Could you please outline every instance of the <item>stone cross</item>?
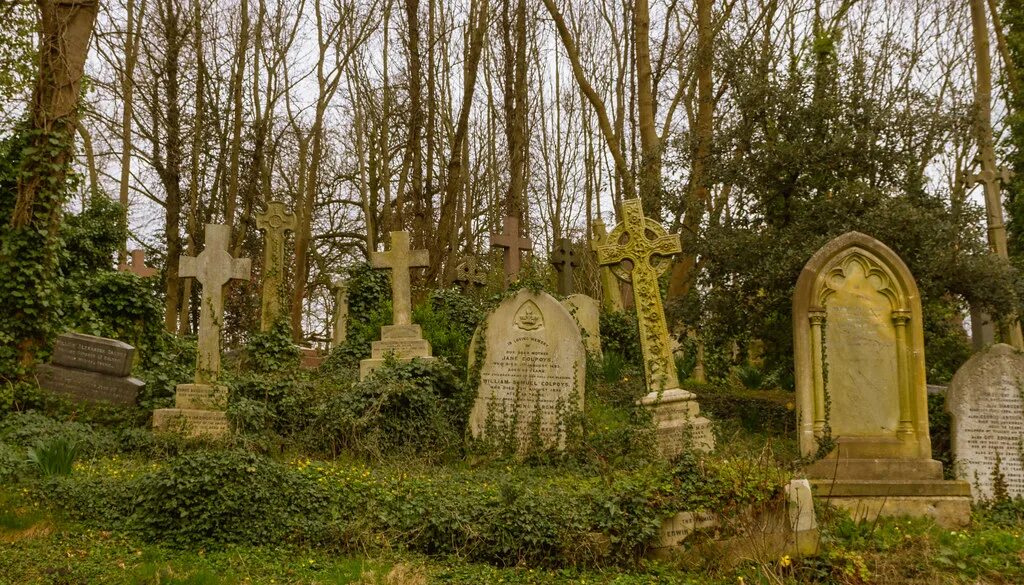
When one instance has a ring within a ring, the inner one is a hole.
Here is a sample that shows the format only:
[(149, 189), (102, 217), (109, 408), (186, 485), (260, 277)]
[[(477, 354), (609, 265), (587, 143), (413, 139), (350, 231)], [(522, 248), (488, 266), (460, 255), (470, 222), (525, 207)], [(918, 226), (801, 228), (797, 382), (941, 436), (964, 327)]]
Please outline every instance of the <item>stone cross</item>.
[(346, 340), (347, 336), (347, 327), (348, 309), (347, 282), (343, 280), (337, 280), (333, 282), (331, 287), (335, 295), (335, 302), (334, 319), (332, 339), (332, 347), (336, 348), (343, 344)]
[(567, 296), (575, 293), (573, 270), (581, 265), (572, 246), (571, 238), (560, 238), (556, 249), (552, 252), (550, 261), (555, 267), (558, 272), (558, 290), (560, 295)]
[(507, 284), (513, 282), (518, 276), (521, 262), (520, 251), (532, 251), (532, 242), (529, 238), (520, 236), (519, 218), (507, 215), (504, 219), (503, 233), (491, 236), (491, 248), (504, 248), (504, 270)]
[(197, 257), (181, 256), (179, 266), (178, 277), (195, 277), (202, 286), (197, 368), (195, 378), (195, 384), (208, 384), (216, 381), (220, 372), (220, 337), (223, 320), (223, 288), (230, 280), (250, 280), (251, 260), (247, 258), (241, 259), (233, 258), (228, 251), (231, 229), (228, 225), (206, 224), (205, 249)]
[(678, 388), (678, 377), (669, 340), (669, 335), (658, 280), (658, 275), (668, 268), (667, 257), (682, 251), (679, 235), (670, 235), (656, 222), (644, 216), (640, 198), (622, 202), (623, 220), (613, 230), (607, 243), (597, 248), (598, 261), (600, 265), (609, 265), (617, 277), (632, 284), (639, 325), (641, 344), (644, 356), (647, 385), (652, 392)]
[(454, 282), (462, 284), (466, 288), (473, 286), (484, 286), (486, 283), (486, 273), (480, 266), (475, 255), (466, 255), (455, 269), (455, 273)]
[(265, 212), (256, 214), (256, 227), (265, 231), (263, 278), (261, 296), (261, 330), (266, 331), (271, 328), (281, 312), (281, 291), (284, 269), (284, 231), (294, 231), (296, 224), (296, 216), (286, 211), (285, 203), (278, 201), (269, 201)]
[(429, 263), (429, 255), (427, 250), (410, 250), (409, 231), (392, 231), (391, 236), (391, 249), (386, 252), (370, 252), (371, 265), (375, 268), (382, 269), (390, 269), (392, 273), (392, 285), (393, 325), (411, 325), (411, 295), (410, 268), (417, 267), (427, 267)]
[[(600, 278), (602, 286), (603, 296), (603, 304), (606, 310), (617, 311), (622, 311), (624, 307), (620, 287), (615, 277), (610, 268), (606, 267), (600, 267)], [(596, 254), (598, 247), (608, 244), (608, 235), (606, 229), (606, 225), (600, 217), (592, 222), (592, 249)]]
[(145, 265), (145, 251), (140, 249), (135, 249), (130, 252), (131, 260), (130, 265), (123, 264), (119, 267), (119, 271), (126, 272), (131, 272), (143, 278), (152, 276), (160, 272), (156, 269)]

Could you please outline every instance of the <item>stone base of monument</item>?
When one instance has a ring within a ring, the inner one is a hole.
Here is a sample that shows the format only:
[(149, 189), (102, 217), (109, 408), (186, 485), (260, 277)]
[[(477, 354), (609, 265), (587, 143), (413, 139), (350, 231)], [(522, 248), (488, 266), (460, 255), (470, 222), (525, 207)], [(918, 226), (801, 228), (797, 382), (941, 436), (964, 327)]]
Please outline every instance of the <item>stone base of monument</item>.
[(228, 434), (230, 430), (225, 411), (227, 404), (228, 387), (224, 386), (205, 384), (181, 384), (176, 387), (175, 408), (153, 410), (153, 431), (180, 432), (191, 437), (205, 436), (210, 437), (218, 437)]
[(360, 380), (364, 379), (371, 373), (382, 365), (390, 353), (399, 361), (410, 361), (414, 358), (432, 360), (430, 343), (423, 338), (420, 325), (390, 325), (382, 327), (381, 340), (372, 342), (371, 347), (371, 358), (360, 360)]
[(960, 527), (969, 523), (971, 510), (970, 484), (965, 481), (943, 479), (941, 462), (924, 459), (840, 459), (830, 456), (817, 461), (805, 468), (815, 495), (848, 512), (854, 520), (872, 521), (879, 516), (912, 516), (933, 518), (939, 525), (950, 528)]
[(136, 405), (138, 393), (145, 383), (138, 379), (126, 376), (122, 377), (51, 364), (38, 364), (35, 369), (36, 377), (41, 388), (76, 402), (105, 402), (122, 405)]
[(715, 440), (710, 421), (700, 415), (700, 409), (693, 393), (682, 389), (670, 389), (660, 393), (652, 392), (642, 398), (638, 403), (651, 411), (654, 421), (659, 451), (664, 458), (672, 458), (688, 449), (700, 451), (712, 451), (715, 446)]
[(713, 558), (718, 565), (731, 566), (753, 559), (775, 562), (783, 555), (798, 556), (811, 556), (818, 552), (819, 538), (810, 485), (807, 480), (793, 480), (785, 487), (785, 498), (760, 507), (737, 511), (728, 516), (706, 511), (678, 513), (664, 522), (649, 553), (652, 558), (680, 560), (685, 563), (702, 564)]

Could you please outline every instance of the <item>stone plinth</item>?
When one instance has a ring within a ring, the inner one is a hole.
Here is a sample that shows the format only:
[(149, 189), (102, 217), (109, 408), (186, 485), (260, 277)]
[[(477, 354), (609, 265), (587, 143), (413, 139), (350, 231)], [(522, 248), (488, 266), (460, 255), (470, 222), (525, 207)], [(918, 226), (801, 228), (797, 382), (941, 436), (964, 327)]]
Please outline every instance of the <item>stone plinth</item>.
[(132, 405), (136, 404), (139, 391), (145, 386), (144, 382), (135, 378), (114, 376), (50, 364), (41, 364), (36, 367), (36, 376), (41, 388), (77, 402), (106, 402), (123, 405)]
[(970, 483), (976, 500), (992, 499), (995, 492), (994, 473), (997, 467), (1004, 480), (1003, 487), (1009, 497), (1024, 496), (1024, 394), (1024, 354), (1005, 344), (998, 344), (989, 347), (971, 357), (956, 373), (947, 391), (946, 406), (952, 417), (951, 432), (956, 476)]
[(180, 432), (191, 437), (205, 436), (215, 438), (228, 434), (230, 430), (225, 411), (227, 404), (228, 388), (224, 386), (205, 384), (181, 384), (176, 387), (175, 408), (154, 410), (153, 421), (154, 431), (165, 431)]
[[(560, 303), (548, 294), (521, 290), (513, 297), (506, 299), (490, 314), (475, 336), (470, 348), (470, 372), (479, 367), (480, 382), (475, 403), (470, 415), (470, 427), (474, 436), (481, 437), (494, 433), (500, 436), (515, 436), (521, 450), (537, 439), (547, 446), (564, 447), (567, 415), (574, 409), (583, 410), (586, 356), (580, 332), (574, 319)], [(482, 362), (477, 348), (484, 343)]]
[(395, 325), (383, 326), (381, 332), (382, 340), (371, 342), (371, 358), (360, 360), (360, 380), (365, 379), (369, 374), (382, 365), (389, 354), (393, 355), (398, 361), (410, 361), (414, 359), (432, 360), (430, 343), (423, 338), (420, 325)]
[(700, 415), (700, 409), (693, 393), (680, 389), (671, 389), (663, 392), (660, 396), (654, 392), (647, 394), (638, 403), (651, 411), (656, 431), (656, 439), (660, 454), (666, 458), (672, 458), (689, 449), (700, 451), (710, 451), (714, 449), (715, 441), (710, 421)]
[(602, 355), (600, 331), (600, 303), (595, 299), (583, 294), (572, 294), (563, 299), (562, 303), (569, 311), (576, 320), (584, 337), (584, 344), (588, 352), (599, 359)]

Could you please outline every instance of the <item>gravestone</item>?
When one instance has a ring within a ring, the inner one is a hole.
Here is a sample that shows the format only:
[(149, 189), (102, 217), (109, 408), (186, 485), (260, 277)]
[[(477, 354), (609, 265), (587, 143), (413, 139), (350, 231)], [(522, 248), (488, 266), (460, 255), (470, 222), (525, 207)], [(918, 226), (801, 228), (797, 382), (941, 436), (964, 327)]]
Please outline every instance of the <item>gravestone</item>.
[(975, 500), (991, 500), (994, 494), (996, 468), (1001, 473), (1008, 497), (1024, 496), (1024, 354), (1005, 344), (995, 344), (972, 356), (956, 373), (946, 393), (946, 407), (952, 417), (951, 430), (955, 475), (973, 485), (972, 493)]
[(77, 333), (64, 333), (57, 338), (50, 364), (36, 365), (36, 376), (41, 388), (75, 401), (92, 402), (108, 402), (117, 404), (132, 405), (136, 403), (138, 393), (145, 383), (130, 376), (135, 350), (132, 346), (117, 340)]
[(410, 268), (429, 266), (429, 256), (427, 250), (410, 250), (409, 232), (403, 231), (391, 232), (391, 249), (386, 252), (371, 252), (370, 257), (373, 268), (391, 270), (393, 324), (381, 327), (381, 340), (372, 342), (371, 349), (371, 357), (360, 361), (360, 380), (365, 379), (370, 373), (383, 364), (388, 354), (393, 354), (399, 361), (410, 361), (415, 358), (432, 360), (430, 343), (423, 338), (420, 326), (411, 323), (411, 291)]
[(296, 224), (296, 216), (286, 211), (285, 203), (279, 201), (269, 201), (266, 211), (256, 214), (256, 227), (265, 232), (264, 258), (261, 295), (261, 331), (269, 330), (281, 314), (281, 303), (284, 272), (284, 240), (286, 231), (294, 231)]
[(575, 291), (574, 274), (574, 270), (580, 266), (579, 260), (573, 248), (571, 239), (567, 238), (560, 238), (555, 249), (552, 251), (550, 262), (556, 269), (558, 275), (557, 282), (559, 295), (565, 296), (572, 295)]
[(972, 306), (970, 310), (971, 326), (971, 340), (974, 351), (978, 352), (991, 345), (995, 342), (995, 325), (992, 320), (991, 315)]
[[(574, 319), (558, 301), (544, 292), (535, 293), (524, 289), (501, 303), (488, 317), (475, 336), (469, 351), (470, 371), (479, 366), (480, 381), (470, 419), (471, 433), (478, 438), (492, 432), (502, 435), (506, 432), (514, 433), (521, 448), (530, 444), (535, 432), (545, 445), (563, 448), (565, 441), (565, 416), (576, 408), (581, 412), (583, 407), (586, 357), (581, 335)], [(483, 344), (482, 355), (478, 355), (478, 344)]]
[[(603, 298), (602, 301), (604, 308), (609, 311), (623, 311), (624, 307), (622, 299), (621, 290), (617, 279), (608, 266), (602, 266), (599, 270)], [(598, 248), (608, 243), (608, 235), (606, 230), (606, 226), (602, 219), (598, 218), (592, 222), (592, 249), (596, 255)]]
[(491, 248), (503, 248), (503, 261), (506, 287), (511, 283), (517, 280), (521, 265), (521, 251), (532, 252), (532, 242), (529, 238), (520, 236), (519, 220), (517, 217), (508, 216), (504, 218), (503, 233), (491, 236)]
[(600, 359), (602, 355), (600, 332), (600, 303), (592, 297), (582, 294), (573, 294), (560, 301), (574, 318), (579, 326), (584, 339), (584, 344), (588, 352)]
[(348, 306), (348, 299), (347, 282), (343, 280), (337, 280), (332, 283), (332, 289), (335, 295), (335, 303), (333, 319), (332, 336), (332, 348), (337, 348), (345, 343), (347, 336)]
[(793, 301), (794, 352), (800, 453), (811, 458), (824, 445), (829, 453), (805, 469), (818, 495), (856, 515), (871, 518), (881, 515), (929, 515), (945, 525), (957, 525), (970, 519), (970, 494), (967, 482), (942, 480), (942, 463), (932, 459), (928, 422), (921, 302), (915, 280), (902, 260), (884, 244), (864, 234), (850, 232), (829, 242), (810, 259), (798, 279)]
[(122, 272), (131, 272), (142, 278), (153, 276), (159, 273), (157, 269), (150, 267), (145, 264), (145, 254), (144, 250), (139, 249), (135, 249), (130, 251), (131, 264), (122, 264), (117, 269)]
[(623, 221), (614, 228), (604, 245), (597, 248), (598, 264), (609, 266), (616, 277), (632, 284), (645, 366), (645, 378), (649, 392), (640, 403), (651, 409), (658, 424), (658, 445), (663, 455), (669, 457), (678, 453), (684, 441), (697, 450), (713, 450), (714, 438), (708, 419), (699, 416), (699, 407), (693, 393), (680, 389), (677, 372), (661, 297), (658, 276), (670, 266), (670, 256), (681, 251), (681, 243), (678, 235), (668, 235), (662, 226), (644, 216), (641, 199), (631, 199), (622, 202)]
[(486, 283), (486, 272), (480, 265), (476, 256), (467, 254), (456, 267), (453, 282), (460, 284), (465, 291), (472, 287), (483, 287)]
[(181, 256), (179, 267), (179, 277), (194, 277), (202, 286), (200, 321), (196, 372), (193, 384), (181, 384), (176, 387), (174, 408), (154, 410), (153, 426), (155, 430), (181, 429), (191, 436), (205, 435), (220, 436), (229, 431), (225, 410), (227, 405), (228, 387), (217, 384), (221, 370), (220, 341), (223, 318), (223, 289), (231, 280), (246, 280), (250, 278), (251, 260), (233, 258), (228, 251), (231, 230), (230, 226), (207, 223), (205, 247), (198, 257)]

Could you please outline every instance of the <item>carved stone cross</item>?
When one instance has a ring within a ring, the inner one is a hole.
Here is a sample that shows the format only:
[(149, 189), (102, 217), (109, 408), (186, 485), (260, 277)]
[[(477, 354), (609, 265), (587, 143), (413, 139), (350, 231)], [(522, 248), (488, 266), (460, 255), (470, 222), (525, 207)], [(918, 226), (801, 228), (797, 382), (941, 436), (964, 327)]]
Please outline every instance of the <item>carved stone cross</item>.
[(204, 251), (196, 257), (181, 256), (178, 273), (179, 277), (195, 277), (202, 286), (197, 366), (195, 380), (196, 384), (208, 384), (216, 381), (220, 373), (220, 337), (223, 320), (223, 288), (230, 280), (250, 280), (251, 260), (247, 258), (241, 259), (233, 258), (228, 251), (231, 229), (228, 225), (206, 224)]
[(334, 319), (332, 341), (332, 347), (336, 348), (346, 342), (347, 334), (348, 300), (347, 281), (341, 280), (332, 281), (331, 287), (335, 295), (335, 300)]
[(491, 237), (491, 247), (502, 248), (504, 252), (504, 269), (506, 280), (506, 285), (514, 281), (518, 276), (521, 264), (520, 251), (532, 251), (532, 241), (527, 237), (520, 236), (519, 219), (512, 216), (505, 216), (502, 233)]
[(669, 267), (668, 257), (682, 250), (679, 235), (668, 235), (662, 226), (643, 215), (641, 199), (625, 200), (622, 205), (623, 220), (613, 230), (606, 244), (597, 248), (598, 261), (600, 265), (609, 265), (616, 276), (624, 281), (632, 282), (640, 332), (641, 344), (644, 356), (647, 385), (652, 392), (678, 388), (678, 378), (669, 340), (669, 335), (657, 277)]
[[(603, 304), (605, 309), (613, 311), (622, 311), (624, 307), (622, 299), (621, 290), (616, 278), (609, 267), (603, 266), (599, 271), (603, 295)], [(602, 219), (599, 217), (592, 222), (592, 250), (596, 253), (599, 247), (608, 243), (608, 235), (606, 230), (606, 226)]]
[(466, 255), (456, 267), (455, 272), (454, 282), (462, 284), (464, 287), (479, 286), (484, 286), (486, 283), (486, 273), (479, 265), (477, 257), (473, 255)]
[(386, 252), (370, 252), (371, 265), (375, 268), (382, 269), (392, 269), (392, 287), (393, 325), (411, 325), (411, 293), (410, 268), (417, 267), (427, 267), (429, 263), (429, 255), (427, 250), (410, 250), (409, 232), (405, 231), (390, 231), (391, 241), (391, 249)]
[(555, 266), (558, 273), (558, 291), (560, 295), (567, 296), (574, 293), (574, 269), (580, 266), (579, 260), (573, 248), (571, 239), (567, 238), (559, 238), (557, 247), (551, 254), (550, 263)]
[(131, 272), (143, 278), (149, 277), (155, 275), (159, 272), (157, 269), (150, 267), (145, 264), (145, 254), (144, 250), (139, 249), (135, 249), (130, 251), (131, 264), (119, 266), (119, 271), (124, 272)]
[(296, 215), (287, 212), (284, 202), (278, 201), (269, 201), (265, 212), (256, 214), (256, 227), (265, 231), (264, 260), (261, 299), (261, 331), (268, 331), (280, 315), (284, 266), (284, 241), (285, 231), (294, 231), (296, 224)]

